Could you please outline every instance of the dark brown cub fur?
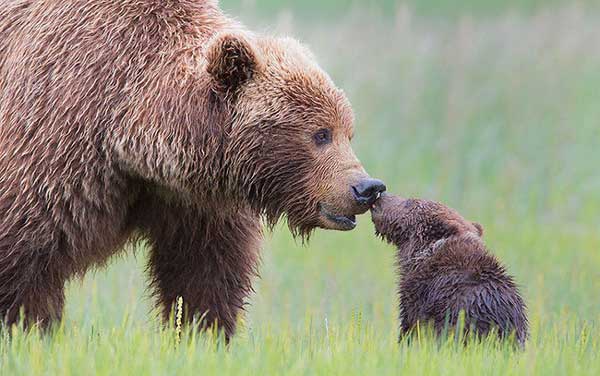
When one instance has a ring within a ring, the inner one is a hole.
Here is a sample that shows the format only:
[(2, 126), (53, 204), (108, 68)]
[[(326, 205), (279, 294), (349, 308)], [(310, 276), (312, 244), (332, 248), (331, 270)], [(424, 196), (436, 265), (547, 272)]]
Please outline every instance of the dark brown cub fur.
[(432, 324), (438, 334), (448, 327), (456, 326), (461, 310), (465, 315), (465, 331), (474, 330), (477, 337), (485, 336), (494, 328), (502, 339), (514, 333), (519, 344), (523, 345), (527, 337), (528, 325), (525, 305), (512, 278), (493, 255), (489, 253), (481, 239), (483, 231), (480, 225), (466, 220), (455, 211), (437, 202), (415, 199), (406, 199), (385, 194), (372, 208), (372, 218), (378, 235), (398, 248), (397, 261), (401, 271), (399, 285), (401, 337), (413, 329), (418, 322)]

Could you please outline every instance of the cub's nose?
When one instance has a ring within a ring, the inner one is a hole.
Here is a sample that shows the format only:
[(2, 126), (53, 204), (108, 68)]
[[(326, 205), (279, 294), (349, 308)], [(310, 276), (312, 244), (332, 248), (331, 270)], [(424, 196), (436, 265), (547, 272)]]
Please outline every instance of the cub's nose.
[(386, 191), (386, 186), (381, 180), (368, 178), (362, 180), (357, 184), (352, 187), (353, 192), (355, 199), (359, 204), (364, 205), (372, 205), (377, 199), (381, 193)]

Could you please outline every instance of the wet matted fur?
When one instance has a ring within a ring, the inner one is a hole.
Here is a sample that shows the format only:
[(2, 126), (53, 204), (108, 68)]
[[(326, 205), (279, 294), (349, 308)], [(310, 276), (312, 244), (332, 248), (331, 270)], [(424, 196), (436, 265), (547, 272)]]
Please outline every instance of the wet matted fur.
[(461, 310), (465, 315), (465, 328), (468, 333), (472, 329), (478, 337), (483, 336), (496, 329), (500, 337), (504, 338), (513, 334), (520, 345), (525, 343), (528, 334), (528, 324), (525, 305), (512, 278), (498, 261), (486, 248), (481, 238), (484, 229), (478, 224), (467, 221), (455, 211), (437, 202), (417, 199), (405, 199), (391, 195), (383, 195), (371, 211), (377, 234), (397, 247), (397, 260), (400, 274), (399, 285), (401, 338), (416, 327), (418, 321), (422, 324), (432, 324), (438, 334), (449, 327), (456, 327)]

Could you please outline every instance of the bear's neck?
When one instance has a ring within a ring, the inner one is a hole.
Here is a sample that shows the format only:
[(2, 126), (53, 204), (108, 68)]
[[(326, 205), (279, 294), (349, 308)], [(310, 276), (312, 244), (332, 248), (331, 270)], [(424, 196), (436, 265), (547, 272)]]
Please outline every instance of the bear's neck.
[(399, 248), (397, 257), (399, 266), (401, 267), (404, 273), (416, 270), (430, 259), (434, 255), (444, 248), (444, 247), (450, 238), (443, 238), (423, 246), (405, 245)]
[(404, 246), (399, 248), (398, 255), (398, 262), (403, 271), (416, 270), (427, 263), (432, 258), (436, 255), (450, 248), (454, 248), (459, 247), (468, 250), (480, 249), (483, 244), (479, 236), (469, 232), (440, 239), (433, 242), (425, 246), (417, 247)]

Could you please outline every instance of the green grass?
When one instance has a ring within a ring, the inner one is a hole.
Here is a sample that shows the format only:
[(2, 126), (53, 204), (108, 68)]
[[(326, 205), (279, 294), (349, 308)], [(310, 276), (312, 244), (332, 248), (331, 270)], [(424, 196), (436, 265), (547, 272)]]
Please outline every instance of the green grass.
[(448, 21), (404, 9), (384, 19), (371, 12), (350, 11), (330, 22), (305, 23), (286, 14), (260, 19), (245, 17), (249, 24), (261, 29), (292, 34), (307, 42), (339, 85), (347, 91), (357, 114), (355, 150), (372, 175), (383, 178), (393, 192), (442, 200), (485, 226), (485, 241), (516, 277), (528, 302), (532, 336), (525, 351), (516, 351), (493, 342), (461, 347), (449, 342), (439, 343), (426, 334), (412, 344), (396, 344), (397, 312), (392, 248), (376, 239), (367, 215), (351, 233), (317, 232), (307, 247), (292, 239), (283, 224), (266, 238), (258, 287), (239, 331), (228, 350), (208, 335), (197, 336), (187, 333), (177, 346), (173, 328), (160, 329), (145, 288), (143, 250), (114, 262), (110, 268), (69, 284), (64, 324), (55, 334), (44, 336), (17, 332), (0, 343), (0, 374), (345, 374), (540, 374), (600, 374), (600, 221), (600, 176), (598, 172), (600, 133), (600, 44), (600, 12), (576, 6), (549, 6), (533, 13), (508, 13), (491, 17), (461, 17)]

